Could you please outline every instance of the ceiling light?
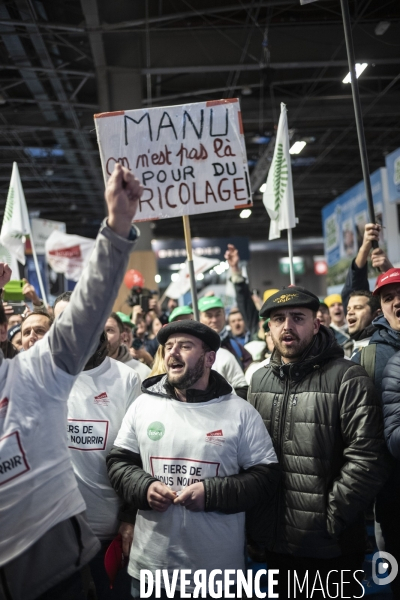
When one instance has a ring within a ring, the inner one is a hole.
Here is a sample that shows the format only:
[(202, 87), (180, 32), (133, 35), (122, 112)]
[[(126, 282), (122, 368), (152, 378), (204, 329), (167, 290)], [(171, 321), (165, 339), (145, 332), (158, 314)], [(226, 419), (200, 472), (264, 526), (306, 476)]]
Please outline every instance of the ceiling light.
[(266, 183), (264, 183), (264, 185), (263, 183), (259, 189), (260, 192), (263, 193), (265, 192), (267, 187)]
[(292, 154), (299, 154), (303, 149), (306, 145), (306, 142), (304, 141), (296, 141), (289, 150), (289, 153)]
[(155, 283), (160, 283), (161, 281), (161, 276), (160, 274), (156, 274), (154, 280), (155, 278)]
[(200, 281), (204, 279), (204, 275), (203, 273), (199, 273), (196, 278), (199, 282)]
[(386, 21), (380, 21), (376, 26), (374, 31), (377, 36), (383, 35), (386, 32), (390, 25), (390, 22)]
[(240, 213), (240, 218), (245, 219), (249, 218), (252, 213), (252, 210), (250, 209), (243, 209)]
[[(368, 65), (368, 63), (364, 63), (360, 64), (361, 63), (356, 63), (355, 67), (356, 73), (356, 78), (358, 79), (362, 72), (365, 70)], [(343, 80), (342, 82), (346, 84), (351, 82), (351, 76), (350, 71)]]
[(241, 89), (241, 94), (245, 96), (251, 95), (252, 93), (252, 89), (250, 87), (246, 86)]
[(172, 282), (176, 282), (179, 278), (179, 274), (177, 273), (173, 273), (171, 276), (171, 280)]

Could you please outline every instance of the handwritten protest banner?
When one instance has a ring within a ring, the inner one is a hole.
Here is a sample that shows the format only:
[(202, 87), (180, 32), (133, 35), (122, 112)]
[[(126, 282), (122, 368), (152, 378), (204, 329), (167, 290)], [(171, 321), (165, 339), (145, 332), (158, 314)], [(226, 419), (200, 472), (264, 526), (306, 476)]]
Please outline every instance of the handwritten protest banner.
[(246, 154), (240, 108), (238, 99), (227, 99), (176, 106), (104, 113), (94, 115), (104, 177), (106, 182), (118, 162), (131, 170), (141, 181), (145, 189), (135, 221), (151, 220), (252, 206)]

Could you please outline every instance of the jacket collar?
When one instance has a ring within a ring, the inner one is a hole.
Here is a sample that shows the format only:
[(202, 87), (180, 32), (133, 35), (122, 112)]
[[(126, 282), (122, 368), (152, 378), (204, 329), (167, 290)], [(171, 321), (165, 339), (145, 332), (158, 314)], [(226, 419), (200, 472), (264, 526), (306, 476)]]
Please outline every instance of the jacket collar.
[(342, 348), (338, 345), (333, 331), (321, 324), (319, 331), (314, 337), (311, 343), (305, 350), (302, 356), (297, 362), (283, 364), (281, 355), (276, 348), (273, 352), (270, 363), (273, 370), (281, 379), (288, 378), (294, 381), (299, 381), (310, 372), (320, 368), (324, 363), (337, 358), (343, 358), (344, 352)]
[[(209, 401), (224, 395), (232, 393), (232, 387), (220, 374), (213, 370), (210, 373), (209, 385), (206, 390), (202, 390), (190, 389), (186, 390), (186, 401), (189, 403), (200, 403)], [(158, 396), (177, 400), (174, 388), (168, 383), (166, 374), (162, 375), (158, 375), (145, 379), (142, 384), (142, 392)]]

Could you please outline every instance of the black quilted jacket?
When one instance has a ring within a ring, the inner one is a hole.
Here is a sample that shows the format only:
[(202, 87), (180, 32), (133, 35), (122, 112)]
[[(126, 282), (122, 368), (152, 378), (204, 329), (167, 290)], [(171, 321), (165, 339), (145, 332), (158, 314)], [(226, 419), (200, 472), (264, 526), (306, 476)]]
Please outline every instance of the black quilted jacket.
[(364, 543), (363, 510), (367, 508), (387, 477), (387, 458), (384, 451), (382, 412), (375, 389), (363, 368), (343, 358), (343, 350), (336, 344), (333, 332), (322, 326), (312, 346), (300, 362), (283, 365), (277, 351), (273, 353), (271, 363), (254, 373), (249, 392), (249, 400), (260, 413), (273, 441), (282, 472), (282, 476), (274, 508), (270, 515), (273, 525), (267, 544), (269, 550), (301, 556), (328, 558), (363, 550)]
[(400, 352), (397, 352), (388, 362), (383, 374), (382, 387), (383, 392), (382, 397), (383, 402), (384, 424), (385, 436), (390, 453), (400, 462)]

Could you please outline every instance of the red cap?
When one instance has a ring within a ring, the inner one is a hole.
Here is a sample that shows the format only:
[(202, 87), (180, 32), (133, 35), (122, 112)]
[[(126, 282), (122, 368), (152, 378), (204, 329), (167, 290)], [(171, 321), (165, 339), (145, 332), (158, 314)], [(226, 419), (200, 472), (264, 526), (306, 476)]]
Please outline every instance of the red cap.
[(377, 279), (374, 291), (373, 290), (373, 295), (379, 295), (381, 288), (387, 285), (394, 283), (400, 283), (400, 268), (392, 268), (385, 272), (381, 274)]

